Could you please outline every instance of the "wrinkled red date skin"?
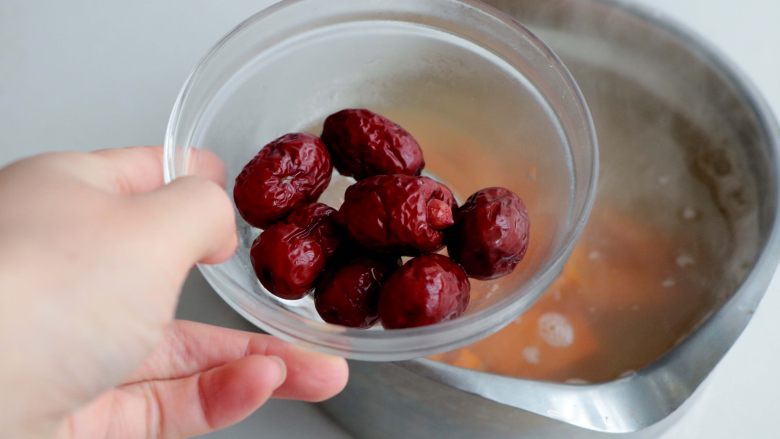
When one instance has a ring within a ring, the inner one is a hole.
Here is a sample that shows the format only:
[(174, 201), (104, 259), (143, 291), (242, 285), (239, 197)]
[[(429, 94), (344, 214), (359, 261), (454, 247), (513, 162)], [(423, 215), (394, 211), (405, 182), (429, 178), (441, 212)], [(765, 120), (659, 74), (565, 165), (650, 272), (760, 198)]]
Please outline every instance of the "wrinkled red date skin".
[(334, 255), (342, 240), (342, 234), (340, 228), (335, 220), (336, 210), (322, 203), (311, 203), (293, 211), (287, 218), (285, 222), (293, 224), (304, 230), (319, 243), (325, 255), (329, 258)]
[(437, 254), (431, 254), (417, 257), (407, 262), (387, 280), (380, 293), (379, 315), (385, 329), (395, 329), (416, 327), (429, 325), (459, 317), (467, 308), (470, 297), (470, 284), (466, 274), (460, 266), (445, 256)]
[(279, 222), (266, 229), (255, 241), (250, 252), (251, 263), (259, 280), (266, 289), (278, 297), (289, 300), (300, 299), (312, 290), (317, 279), (323, 271), (329, 258), (333, 256), (339, 243), (338, 227), (333, 220), (334, 210), (318, 202), (304, 207), (292, 213), (286, 222)]
[(443, 246), (444, 234), (443, 230), (453, 224), (452, 212), (456, 207), (453, 195), (447, 187), (427, 177), (396, 175), (381, 175), (362, 180), (347, 189), (344, 200), (337, 217), (339, 222), (344, 225), (351, 239), (360, 246), (375, 252), (414, 255), (435, 252)]
[(310, 202), (316, 201), (329, 184), (333, 168), (330, 156), (324, 143), (317, 136), (301, 133), (291, 133), (283, 136), (266, 145), (243, 169), (236, 179), (233, 195), (239, 213), (250, 225), (263, 229), (270, 227), (273, 223), (282, 219), (295, 208)]
[(455, 213), (455, 224), (447, 233), (448, 251), (451, 258), (461, 264), (470, 277), (482, 280), (494, 279), (510, 274), (523, 258), (528, 248), (530, 224), (527, 210), (523, 202), (516, 194), (505, 188), (494, 187), (481, 190), (472, 195)]
[(419, 175), (425, 166), (422, 149), (411, 134), (397, 124), (382, 116), (365, 109), (346, 109), (331, 115), (325, 121), (321, 140), (329, 147), (335, 167), (342, 175), (351, 176), (358, 180), (377, 175), (401, 174), (408, 175)]
[(379, 319), (378, 312), (379, 294), (385, 280), (391, 274), (400, 266), (400, 259), (387, 257), (353, 256), (335, 265), (332, 270), (326, 272), (318, 283), (315, 295), (315, 307), (319, 314), (326, 322), (349, 327), (362, 328), (368, 328), (374, 325)]

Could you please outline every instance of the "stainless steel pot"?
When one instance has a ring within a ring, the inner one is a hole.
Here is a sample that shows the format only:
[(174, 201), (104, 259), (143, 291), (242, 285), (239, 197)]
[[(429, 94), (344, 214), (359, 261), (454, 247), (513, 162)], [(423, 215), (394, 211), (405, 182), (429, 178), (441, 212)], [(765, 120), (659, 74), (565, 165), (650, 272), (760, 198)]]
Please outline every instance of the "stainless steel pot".
[[(641, 192), (649, 207), (663, 209), (673, 189), (656, 189), (656, 196), (648, 196), (648, 189), (634, 183), (640, 165), (684, 169), (712, 185), (708, 196), (727, 221), (728, 237), (703, 231), (701, 238), (727, 248), (728, 257), (712, 262), (709, 268), (717, 278), (712, 289), (715, 310), (690, 334), (657, 361), (626, 377), (598, 384), (578, 385), (533, 381), (472, 371), (423, 359), (400, 363), (351, 363), (351, 380), (345, 392), (321, 407), (358, 437), (385, 438), (515, 438), (594, 438), (617, 432), (633, 438), (654, 437), (680, 414), (684, 405), (737, 338), (750, 319), (776, 268), (780, 245), (778, 233), (778, 154), (780, 131), (768, 107), (746, 79), (715, 50), (678, 25), (638, 7), (617, 1), (595, 0), (489, 0), (492, 5), (508, 13), (540, 35), (562, 57), (578, 81), (592, 109), (602, 147), (602, 179), (599, 197), (630, 199)], [(676, 147), (680, 154), (668, 154), (656, 148), (660, 142)], [(621, 129), (631, 125), (637, 137), (626, 143)], [(693, 154), (696, 167), (674, 162)], [(645, 154), (645, 162), (629, 164), (626, 157)]]

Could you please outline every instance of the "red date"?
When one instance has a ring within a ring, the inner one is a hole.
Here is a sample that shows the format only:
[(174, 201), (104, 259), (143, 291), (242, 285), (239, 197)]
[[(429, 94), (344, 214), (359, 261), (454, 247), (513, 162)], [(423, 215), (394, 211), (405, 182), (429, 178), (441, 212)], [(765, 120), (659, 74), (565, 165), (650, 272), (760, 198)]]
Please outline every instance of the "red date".
[(365, 109), (346, 109), (331, 115), (325, 121), (322, 135), (322, 139), (330, 150), (335, 167), (342, 175), (351, 176), (358, 180), (377, 175), (401, 174), (410, 175), (419, 175), (424, 167), (424, 160), (421, 148), (411, 134), (397, 124), (382, 116)]
[(447, 232), (448, 251), (451, 258), (461, 264), (470, 277), (483, 280), (493, 279), (510, 274), (525, 256), (529, 243), (530, 224), (527, 210), (523, 202), (516, 194), (505, 188), (494, 187), (481, 190), (472, 195), (455, 213), (455, 225)]
[(240, 214), (250, 225), (263, 229), (282, 219), (295, 208), (316, 201), (329, 184), (333, 168), (328, 150), (320, 139), (313, 135), (297, 133), (284, 135), (265, 146), (243, 169), (236, 179), (233, 193), (236, 206)]
[(447, 187), (429, 178), (400, 175), (382, 175), (371, 177), (361, 181), (347, 189), (344, 202), (338, 213), (338, 221), (345, 226), (351, 239), (358, 244), (371, 251), (412, 255), (422, 254), (436, 251), (444, 245), (444, 229), (453, 224), (452, 212), (455, 207), (454, 197)]
[(379, 293), (386, 278), (400, 266), (400, 259), (387, 257), (353, 256), (332, 268), (324, 275), (318, 284), (315, 296), (315, 305), (319, 314), (326, 322), (349, 327), (366, 328), (373, 326), (379, 318), (378, 311)]
[(380, 294), (379, 315), (384, 327), (388, 329), (408, 328), (428, 325), (456, 318), (464, 312), (470, 300), (470, 284), (466, 274), (460, 266), (445, 256), (437, 254), (418, 256), (406, 263), (388, 279)]
[(262, 285), (271, 293), (281, 298), (289, 300), (300, 299), (312, 290), (317, 279), (323, 271), (329, 258), (333, 256), (339, 243), (338, 229), (332, 218), (335, 210), (318, 203), (303, 208), (291, 215), (288, 222), (279, 222), (266, 229), (255, 241), (250, 252), (250, 259), (255, 272)]

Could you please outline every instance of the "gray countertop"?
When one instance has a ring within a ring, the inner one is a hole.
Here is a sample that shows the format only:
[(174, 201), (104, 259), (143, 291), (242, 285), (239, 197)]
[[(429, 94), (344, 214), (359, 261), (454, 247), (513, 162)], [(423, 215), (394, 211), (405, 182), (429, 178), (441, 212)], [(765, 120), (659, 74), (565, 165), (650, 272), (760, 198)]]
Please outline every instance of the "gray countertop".
[[(95, 0), (73, 0), (66, 2), (47, 2), (4, 0), (0, 7), (0, 164), (34, 153), (65, 149), (88, 150), (102, 147), (161, 143), (171, 106), (188, 71), (209, 47), (241, 20), (273, 1), (269, 0), (236, 0), (229, 2), (190, 0), (107, 2)], [(694, 406), (663, 438), (694, 438), (777, 437), (775, 413), (780, 404), (780, 344), (776, 335), (780, 333), (780, 283), (776, 277), (748, 329), (711, 376)], [(773, 0), (635, 0), (654, 6), (697, 30), (732, 58), (762, 90), (776, 113), (780, 114), (780, 59), (778, 55), (780, 3)], [(286, 401), (272, 401), (244, 422), (211, 438), (349, 438), (345, 433), (310, 404)], [(249, 326), (216, 296), (200, 275), (194, 272), (186, 283), (178, 313), (179, 317), (249, 330)]]

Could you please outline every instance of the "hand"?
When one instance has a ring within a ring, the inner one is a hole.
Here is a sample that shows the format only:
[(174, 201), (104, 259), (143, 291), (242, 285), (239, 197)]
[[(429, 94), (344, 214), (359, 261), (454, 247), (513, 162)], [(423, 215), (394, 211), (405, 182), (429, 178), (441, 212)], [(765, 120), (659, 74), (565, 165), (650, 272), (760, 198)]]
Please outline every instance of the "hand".
[(317, 401), (333, 395), (345, 386), (347, 371), (344, 360), (301, 351), (270, 337), (172, 320), (182, 283), (195, 262), (218, 263), (231, 257), (236, 245), (233, 211), (229, 198), (218, 184), (225, 180), (222, 165), (214, 156), (201, 151), (192, 165), (199, 176), (183, 178), (163, 187), (159, 148), (127, 148), (85, 153), (57, 153), (30, 158), (0, 170), (0, 390), (0, 430), (14, 438), (33, 436), (84, 437), (186, 437), (225, 427), (244, 418), (271, 396)]
[(203, 434), (232, 425), (249, 415), (270, 397), (315, 401), (327, 399), (340, 391), (346, 382), (347, 370), (343, 360), (300, 350), (269, 336), (236, 331), (190, 322), (177, 322), (165, 332), (164, 340), (135, 373), (123, 380), (122, 384), (104, 393), (90, 404), (69, 417), (59, 430), (57, 438), (177, 438)]

